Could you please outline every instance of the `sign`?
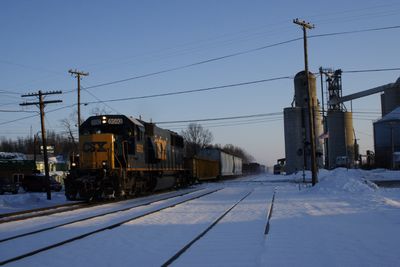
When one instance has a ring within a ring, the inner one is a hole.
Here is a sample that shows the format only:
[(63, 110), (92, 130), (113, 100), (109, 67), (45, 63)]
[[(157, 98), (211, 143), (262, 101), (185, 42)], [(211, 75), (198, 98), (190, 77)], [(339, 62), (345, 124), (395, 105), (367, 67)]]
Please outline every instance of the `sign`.
[[(54, 154), (55, 150), (55, 146), (53, 145), (47, 145), (47, 153)], [(40, 148), (40, 152), (43, 153), (43, 147), (41, 144)]]

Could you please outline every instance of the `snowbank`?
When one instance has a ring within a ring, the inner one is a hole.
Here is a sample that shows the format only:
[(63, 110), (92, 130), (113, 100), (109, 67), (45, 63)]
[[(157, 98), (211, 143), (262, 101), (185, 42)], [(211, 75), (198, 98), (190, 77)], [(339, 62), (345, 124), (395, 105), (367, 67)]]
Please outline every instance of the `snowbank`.
[(353, 169), (338, 168), (332, 171), (323, 171), (320, 175), (318, 184), (312, 188), (312, 191), (317, 192), (326, 192), (337, 193), (341, 192), (356, 193), (374, 193), (378, 188), (375, 184), (366, 179), (363, 170)]
[(0, 214), (15, 212), (24, 210), (33, 209), (52, 206), (62, 204), (67, 202), (65, 197), (64, 192), (52, 192), (51, 197), (52, 195), (52, 200), (47, 200), (47, 196), (46, 193), (21, 193), (14, 195), (0, 195)]

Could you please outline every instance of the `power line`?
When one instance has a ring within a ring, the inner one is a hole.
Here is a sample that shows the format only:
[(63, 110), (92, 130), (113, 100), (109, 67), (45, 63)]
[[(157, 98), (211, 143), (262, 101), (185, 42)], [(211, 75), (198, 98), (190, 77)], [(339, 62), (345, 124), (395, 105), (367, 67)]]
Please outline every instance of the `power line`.
[[(84, 91), (89, 94), (93, 97), (99, 101), (99, 103), (101, 103), (107, 107), (114, 111), (118, 114), (123, 114), (121, 113), (117, 110), (106, 103), (95, 95), (88, 90), (86, 90)], [(84, 89), (86, 88), (85, 87), (81, 86), (83, 90)], [(86, 104), (88, 104), (87, 102)]]
[(342, 71), (342, 73), (360, 73), (371, 72), (375, 72), (392, 71), (399, 71), (400, 69), (400, 68), (383, 68), (381, 69), (373, 69), (357, 70), (352, 70)]
[[(187, 68), (208, 63), (218, 61), (224, 59), (253, 52), (258, 51), (277, 46), (297, 41), (297, 40), (301, 40), (303, 38), (296, 38), (289, 40), (264, 46), (257, 48), (251, 49), (222, 56), (189, 64), (163, 70), (142, 75), (140, 75), (124, 79), (108, 82), (100, 84), (87, 87), (85, 89), (89, 89), (111, 85), (128, 81), (143, 78), (157, 75), (173, 71)], [(68, 91), (66, 93), (70, 92), (72, 91)]]
[(246, 118), (263, 117), (272, 116), (281, 115), (284, 113), (280, 112), (276, 112), (272, 113), (256, 114), (237, 116), (226, 117), (198, 119), (188, 120), (171, 121), (153, 122), (156, 124), (166, 124), (185, 123), (190, 123), (208, 121), (213, 121), (226, 120), (239, 119)]
[[(141, 99), (157, 97), (168, 96), (174, 95), (185, 94), (194, 92), (198, 92), (214, 90), (230, 87), (234, 87), (239, 86), (254, 84), (271, 81), (286, 79), (291, 79), (290, 75), (281, 77), (266, 79), (255, 81), (246, 82), (234, 84), (218, 86), (211, 87), (184, 91), (174, 92), (159, 94), (143, 96), (124, 98), (119, 99), (103, 100), (87, 102), (86, 104), (91, 104), (111, 102), (124, 101), (137, 99)], [(38, 115), (34, 115), (32, 116), (28, 116), (0, 123), (0, 125), (4, 125), (26, 119), (32, 118)], [(78, 105), (76, 104), (66, 106), (47, 111), (49, 113), (57, 111)]]
[[(8, 121), (4, 122), (1, 122), (0, 125), (4, 125), (19, 121), (21, 121), (27, 119), (33, 118), (38, 116), (40, 114), (36, 114), (36, 115), (27, 116), (23, 117)], [(70, 105), (62, 107), (47, 111), (46, 113), (50, 113), (54, 112), (68, 108), (75, 106), (77, 105), (75, 104), (71, 104), (73, 105)]]
[[(278, 80), (285, 79), (292, 79), (292, 76), (284, 76), (280, 77), (253, 81), (240, 83), (227, 85), (217, 86), (205, 88), (189, 90), (185, 91), (171, 92), (160, 94), (133, 97), (117, 99), (105, 100), (101, 100), (87, 90), (85, 90), (91, 87), (81, 88), (90, 94), (99, 101), (93, 101), (85, 103), (87, 104), (93, 104), (111, 102), (123, 101), (139, 99), (143, 99), (155, 97), (169, 96), (174, 95), (185, 94), (193, 92), (198, 92), (215, 90), (230, 87), (240, 86), (260, 83), (265, 82)], [(386, 68), (382, 69), (357, 70), (345, 71), (342, 72), (365, 72), (370, 71), (368, 72), (381, 71), (387, 71), (400, 70), (400, 68)], [(0, 123), (0, 125), (4, 125), (15, 122), (35, 117), (38, 115), (32, 115)], [(55, 112), (61, 110), (72, 107), (76, 106), (78, 104), (73, 104), (51, 110), (50, 109), (47, 113)], [(16, 104), (17, 103), (9, 103), (0, 105), (1, 106)], [(114, 109), (108, 105), (107, 106), (115, 111), (120, 114), (121, 113)]]
[[(206, 123), (201, 125), (208, 128), (213, 128), (229, 126), (247, 125), (250, 124), (258, 124), (262, 123), (271, 122), (282, 121), (284, 117), (280, 117), (276, 118), (265, 118), (253, 120), (236, 121), (228, 122), (221, 122), (210, 124)], [(168, 129), (173, 130), (182, 130), (187, 128), (188, 124), (184, 124), (177, 126), (167, 127)]]
[(0, 112), (7, 113), (32, 113), (32, 111), (15, 110), (6, 110), (0, 109)]
[[(227, 88), (230, 87), (237, 87), (247, 85), (262, 83), (280, 80), (287, 79), (292, 79), (292, 77), (290, 76), (281, 76), (283, 77), (278, 77), (274, 78), (258, 80), (233, 84), (223, 85), (197, 89), (188, 90), (184, 91), (170, 92), (158, 94), (149, 95), (123, 98), (113, 99), (98, 101), (94, 101), (86, 102), (86, 104), (106, 103), (107, 102), (115, 102), (131, 100), (142, 99), (158, 97), (185, 94), (199, 92), (209, 91)], [(85, 89), (90, 88), (89, 86)]]
[(308, 36), (308, 38), (328, 37), (331, 36), (345, 35), (349, 34), (358, 33), (368, 32), (386, 30), (396, 29), (400, 28), (400, 24), (395, 26), (382, 27), (376, 28), (372, 28), (360, 30), (356, 30), (339, 32), (330, 33), (313, 35)]
[(20, 93), (18, 93), (6, 90), (0, 90), (0, 94), (9, 94), (20, 95)]
[[(91, 89), (125, 82), (137, 79), (144, 78), (161, 74), (191, 67), (213, 62), (237, 56), (255, 52), (282, 45), (298, 41), (304, 39), (301, 37), (300, 37), (268, 45), (263, 46), (234, 53), (197, 62), (167, 69), (146, 74), (140, 75), (118, 80), (113, 81), (99, 84), (87, 87), (86, 89)], [(333, 36), (344, 35), (356, 33), (370, 32), (374, 31), (389, 30), (396, 29), (400, 28), (400, 24), (395, 26), (392, 26), (376, 28), (372, 28), (359, 30), (347, 31), (331, 33), (312, 35), (308, 36), (308, 38), (315, 38)], [(72, 92), (74, 90), (69, 90), (71, 91), (66, 91), (66, 93)]]

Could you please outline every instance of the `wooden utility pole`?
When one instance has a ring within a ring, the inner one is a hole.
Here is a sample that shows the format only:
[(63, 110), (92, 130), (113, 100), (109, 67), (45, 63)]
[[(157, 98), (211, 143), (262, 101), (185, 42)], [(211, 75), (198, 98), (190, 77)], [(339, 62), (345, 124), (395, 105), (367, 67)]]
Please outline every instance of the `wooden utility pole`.
[(318, 181), (317, 173), (316, 154), (315, 132), (314, 125), (314, 113), (313, 102), (311, 91), (309, 79), (308, 60), (307, 37), (307, 29), (311, 29), (315, 26), (311, 24), (304, 21), (300, 21), (299, 19), (294, 19), (292, 22), (302, 27), (303, 32), (304, 48), (304, 52), (305, 72), (307, 83), (308, 104), (309, 116), (310, 139), (311, 147), (311, 161), (312, 183), (313, 187)]
[(45, 171), (46, 185), (47, 199), (51, 201), (51, 192), (50, 185), (49, 168), (48, 163), (47, 146), (46, 133), (44, 121), (44, 108), (46, 104), (59, 103), (63, 101), (61, 100), (56, 100), (44, 101), (42, 96), (55, 94), (59, 94), (63, 93), (61, 91), (43, 92), (39, 89), (38, 93), (34, 93), (30, 94), (22, 95), (22, 97), (37, 97), (39, 98), (39, 102), (26, 102), (19, 104), (22, 106), (27, 106), (34, 105), (39, 106), (40, 111), (41, 123), (42, 143), (43, 149), (44, 163)]
[(76, 75), (75, 76), (77, 79), (77, 100), (78, 118), (78, 135), (79, 133), (81, 121), (80, 102), (80, 84), (81, 76), (87, 76), (90, 74), (87, 72), (79, 71), (75, 69), (75, 70), (70, 69), (68, 72), (72, 75)]

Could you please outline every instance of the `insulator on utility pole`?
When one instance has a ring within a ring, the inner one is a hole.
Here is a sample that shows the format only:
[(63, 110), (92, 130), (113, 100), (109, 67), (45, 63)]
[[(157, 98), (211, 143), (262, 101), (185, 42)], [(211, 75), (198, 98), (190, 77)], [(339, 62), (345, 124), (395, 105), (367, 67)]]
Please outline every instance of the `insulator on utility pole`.
[(308, 106), (309, 124), (310, 132), (311, 154), (311, 161), (312, 183), (313, 187), (318, 181), (317, 173), (316, 154), (315, 132), (314, 125), (313, 99), (311, 99), (310, 85), (309, 78), (308, 61), (307, 38), (307, 29), (311, 29), (315, 27), (314, 25), (304, 21), (301, 21), (297, 18), (292, 22), (302, 27), (303, 33), (304, 47), (304, 51), (305, 73), (307, 82)]
[(44, 121), (44, 108), (46, 104), (60, 103), (63, 100), (54, 100), (44, 101), (43, 96), (56, 94), (60, 94), (63, 92), (59, 91), (43, 92), (39, 89), (38, 93), (34, 93), (22, 95), (22, 97), (38, 97), (39, 102), (26, 102), (19, 104), (22, 106), (38, 105), (40, 110), (41, 123), (42, 143), (43, 147), (44, 165), (45, 169), (46, 187), (47, 199), (51, 201), (51, 194), (50, 183), (49, 170), (48, 159), (47, 148), (46, 131)]

